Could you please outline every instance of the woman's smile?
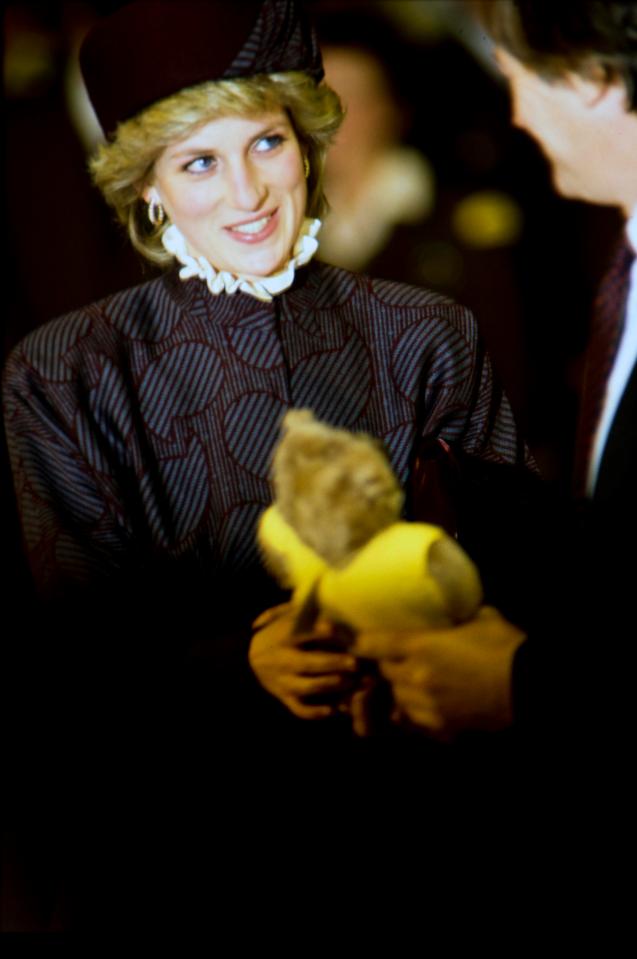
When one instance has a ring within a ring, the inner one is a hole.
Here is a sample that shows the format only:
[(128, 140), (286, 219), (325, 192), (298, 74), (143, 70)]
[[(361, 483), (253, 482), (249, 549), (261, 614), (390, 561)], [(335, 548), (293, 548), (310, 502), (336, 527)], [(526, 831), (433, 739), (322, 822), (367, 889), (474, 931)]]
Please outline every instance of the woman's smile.
[(278, 223), (277, 214), (277, 209), (261, 217), (230, 226), (225, 228), (230, 235), (239, 242), (252, 244), (261, 242), (271, 235), (276, 229)]
[(183, 234), (192, 255), (205, 257), (216, 269), (243, 275), (268, 276), (282, 268), (290, 256), (305, 216), (307, 195), (302, 152), (289, 118), (282, 109), (256, 117), (222, 117), (208, 122), (186, 138), (168, 146), (156, 162), (152, 184), (144, 192), (145, 198), (157, 195), (171, 220)]

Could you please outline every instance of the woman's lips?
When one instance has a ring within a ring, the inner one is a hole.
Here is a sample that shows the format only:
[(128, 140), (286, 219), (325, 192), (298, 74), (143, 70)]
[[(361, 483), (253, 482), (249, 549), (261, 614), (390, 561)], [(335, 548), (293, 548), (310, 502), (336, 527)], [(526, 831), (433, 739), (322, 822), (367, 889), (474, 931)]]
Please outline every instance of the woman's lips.
[(241, 243), (245, 243), (250, 245), (259, 243), (268, 238), (276, 229), (278, 225), (278, 209), (259, 218), (229, 227), (225, 227), (225, 231), (234, 239)]

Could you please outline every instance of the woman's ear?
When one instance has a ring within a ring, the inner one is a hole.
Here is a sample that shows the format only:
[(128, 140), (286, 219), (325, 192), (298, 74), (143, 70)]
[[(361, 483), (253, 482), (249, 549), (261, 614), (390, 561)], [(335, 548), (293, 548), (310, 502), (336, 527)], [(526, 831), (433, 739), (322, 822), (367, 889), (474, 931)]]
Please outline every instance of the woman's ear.
[(156, 203), (161, 203), (161, 199), (155, 187), (149, 184), (143, 187), (140, 194), (144, 201), (149, 204), (153, 201)]

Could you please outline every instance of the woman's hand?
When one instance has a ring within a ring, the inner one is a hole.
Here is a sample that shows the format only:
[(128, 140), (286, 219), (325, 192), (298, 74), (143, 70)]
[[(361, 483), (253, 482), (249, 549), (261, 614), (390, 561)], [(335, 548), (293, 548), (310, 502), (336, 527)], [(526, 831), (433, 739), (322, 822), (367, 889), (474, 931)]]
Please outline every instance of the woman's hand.
[(255, 629), (248, 654), (251, 667), (263, 687), (282, 702), (295, 716), (305, 719), (319, 719), (331, 716), (340, 711), (349, 711), (349, 698), (358, 681), (358, 659), (341, 649), (333, 627), (329, 622), (319, 620), (306, 632), (296, 632), (298, 610), (288, 604), (265, 611), (253, 624)]

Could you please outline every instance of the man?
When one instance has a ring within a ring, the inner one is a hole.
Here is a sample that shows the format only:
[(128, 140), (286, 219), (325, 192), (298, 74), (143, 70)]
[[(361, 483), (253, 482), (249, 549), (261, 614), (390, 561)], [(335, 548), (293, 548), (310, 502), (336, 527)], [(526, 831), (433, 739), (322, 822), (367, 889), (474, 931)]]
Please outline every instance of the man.
[(635, 494), (637, 490), (637, 267), (633, 256), (637, 245), (637, 3), (608, 0), (563, 4), (545, 0), (488, 0), (470, 4), (495, 43), (495, 58), (510, 87), (513, 123), (537, 139), (551, 165), (554, 187), (566, 197), (619, 207), (626, 220), (626, 233), (597, 304), (598, 317), (593, 321), (578, 441), (576, 484), (585, 497), (568, 507), (542, 507), (536, 515), (537, 540), (528, 543), (531, 559), (526, 569), (526, 609), (518, 618), (524, 630), (494, 609), (485, 608), (473, 622), (445, 631), (396, 635), (365, 635), (358, 638), (357, 653), (377, 659), (382, 673), (392, 686), (396, 718), (437, 737), (448, 738), (467, 730), (493, 731), (513, 727), (544, 732), (543, 742), (591, 746), (600, 733), (606, 745), (623, 727), (627, 697), (620, 687), (627, 674), (621, 665), (628, 637), (634, 633), (631, 591), (634, 587)]

